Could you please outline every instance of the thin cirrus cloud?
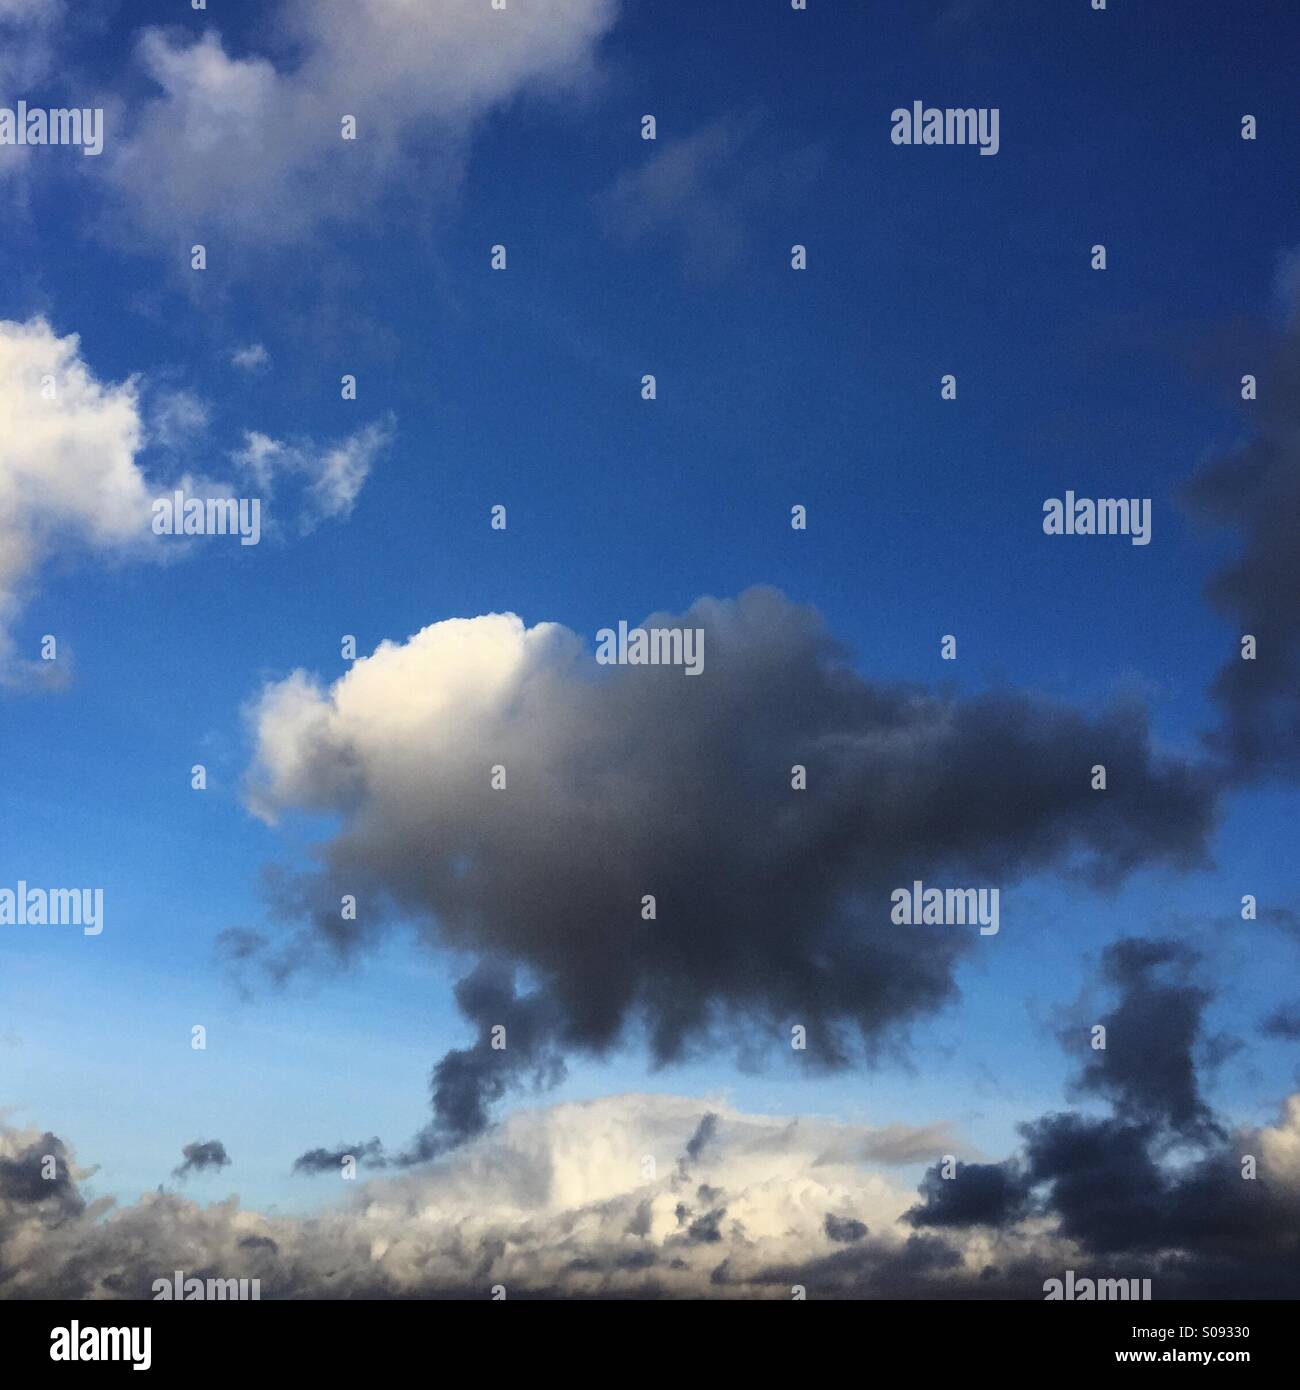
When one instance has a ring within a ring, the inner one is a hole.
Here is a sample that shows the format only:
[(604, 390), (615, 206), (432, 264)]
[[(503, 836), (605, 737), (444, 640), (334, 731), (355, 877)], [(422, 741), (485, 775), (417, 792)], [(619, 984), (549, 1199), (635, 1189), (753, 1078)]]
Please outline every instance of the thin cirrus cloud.
[[(38, 84), (45, 90), (59, 76), (58, 61), (59, 36), (66, 32), (69, 21), (82, 21), (83, 15), (70, 11), (65, 0), (0, 0), (0, 99), (7, 105), (32, 91)], [(32, 147), (0, 143), (0, 189), (11, 203), (21, 207), (27, 202), (28, 180), (32, 167)]]
[(610, 234), (624, 246), (666, 245), (679, 251), (685, 271), (695, 277), (708, 278), (728, 270), (747, 248), (747, 222), (758, 205), (795, 199), (813, 180), (822, 155), (813, 147), (778, 152), (759, 112), (725, 115), (697, 129), (685, 132), (657, 131), (655, 143), (647, 142), (644, 162), (625, 170), (596, 199), (596, 208)]
[(54, 33), (67, 14), (65, 0), (0, 0), (0, 84), (7, 90), (23, 88), (46, 77), (54, 65)]
[(391, 414), (329, 447), (309, 441), (285, 442), (252, 430), (245, 433), (243, 445), (231, 455), (234, 463), (264, 495), (271, 496), (285, 479), (295, 479), (302, 487), (297, 523), (300, 532), (309, 533), (324, 521), (345, 519), (349, 516), (377, 458), (392, 443), (394, 420)]

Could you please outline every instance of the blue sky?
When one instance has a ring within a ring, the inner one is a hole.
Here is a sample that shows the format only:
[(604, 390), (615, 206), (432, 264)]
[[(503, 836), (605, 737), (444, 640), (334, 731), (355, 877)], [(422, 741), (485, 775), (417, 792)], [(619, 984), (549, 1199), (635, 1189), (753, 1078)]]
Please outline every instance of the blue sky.
[[(1278, 324), (1283, 267), (1300, 240), (1281, 144), (1300, 116), (1294, 73), (1273, 58), (1300, 36), (1300, 15), (1259, 3), (1270, 40), (1225, 5), (842, 4), (739, 0), (669, 7), (623, 0), (577, 87), (494, 100), (455, 141), (459, 175), (444, 168), (441, 130), (407, 133), (404, 160), (373, 200), (286, 246), (210, 235), (179, 206), (170, 239), (121, 212), (122, 185), (74, 151), (49, 149), (0, 191), (13, 199), (0, 240), (0, 319), (45, 317), (103, 383), (141, 377), (145, 410), (174, 390), (202, 399), (208, 419), (176, 445), (141, 452), (147, 475), (224, 474), (244, 432), (331, 442), (385, 420), (393, 433), (346, 517), (245, 550), (211, 541), (165, 564), (69, 549), (43, 563), (10, 630), (23, 654), (52, 632), (76, 663), (68, 689), (0, 693), (1, 880), (104, 885), (108, 920), (102, 937), (4, 928), (0, 1078), (15, 1119), (68, 1134), (100, 1166), (91, 1190), (128, 1200), (168, 1179), (183, 1142), (220, 1135), (238, 1168), (193, 1180), (192, 1190), (295, 1211), (319, 1201), (319, 1188), (289, 1169), (304, 1147), (374, 1133), (397, 1145), (426, 1122), (429, 1065), (469, 1036), (450, 993), (464, 963), (399, 932), (349, 966), (243, 996), (215, 955), (220, 932), (276, 929), (260, 881), (266, 864), (303, 865), (329, 827), (308, 816), (266, 826), (245, 805), (252, 700), (297, 667), (337, 680), (343, 633), (364, 653), (439, 620), (507, 610), (593, 638), (598, 627), (768, 583), (819, 609), (863, 676), (973, 691), (1029, 689), (1094, 711), (1117, 697), (1145, 698), (1156, 743), (1193, 758), (1217, 716), (1208, 688), (1238, 633), (1206, 604), (1202, 587), (1234, 543), (1189, 521), (1177, 498), (1194, 468), (1247, 430), (1236, 394), (1256, 325)], [(1141, 869), (1112, 894), (1041, 874), (1005, 891), (1002, 930), (958, 966), (959, 1002), (913, 1027), (909, 1061), (812, 1078), (785, 1062), (746, 1072), (720, 1051), (654, 1072), (636, 1041), (603, 1060), (575, 1055), (554, 1100), (640, 1090), (729, 1094), (740, 1109), (955, 1126), (968, 1150), (1001, 1158), (1023, 1117), (1063, 1104), (1069, 1063), (1052, 1038), (1107, 942), (1139, 932), (1184, 935), (1205, 951), (1222, 986), (1209, 1022), (1247, 1041), (1208, 1084), (1216, 1105), (1237, 1120), (1262, 1123), (1296, 1079), (1292, 1045), (1255, 1035), (1257, 1019), (1292, 997), (1297, 943), (1268, 925), (1237, 920), (1239, 896), (1294, 903), (1294, 789), (1248, 787), (1225, 796), (1210, 869)], [(137, 7), (109, 4), (58, 34), (58, 62), (26, 98), (110, 102), (108, 147), (155, 91), (141, 70)], [(1065, 491), (1153, 498), (1154, 542), (1064, 541), (1041, 534), (1041, 501)], [(1001, 108), (1001, 152), (892, 146), (889, 111), (913, 101)], [(614, 190), (675, 142), (704, 139), (688, 195), (641, 233), (620, 222)], [(213, 5), (201, 16), (176, 3), (148, 19), (221, 34), (228, 54), (293, 57), (259, 7)], [(271, 369), (249, 374), (229, 359), (250, 342), (266, 345)], [(191, 242), (211, 242), (206, 274), (188, 269)], [(1238, 138), (1242, 113), (1259, 116), (1259, 141)], [(510, 507), (507, 533), (487, 526), (494, 503)], [(793, 503), (809, 507), (808, 533), (789, 529)], [(508, 272), (488, 269), (493, 243), (508, 246)], [(940, 401), (939, 376), (957, 375), (958, 400)], [(939, 660), (944, 633), (958, 635), (958, 661)], [(209, 767), (209, 790), (190, 790), (193, 763)], [(655, 145), (638, 138), (645, 112), (659, 120)], [(1088, 268), (1094, 242), (1108, 246), (1107, 271)], [(207, 1052), (190, 1051), (192, 1024), (208, 1027)], [(808, 271), (789, 268), (794, 242), (808, 246)], [(358, 377), (358, 400), (340, 400), (342, 374)], [(657, 375), (658, 400), (640, 399), (644, 372)]]

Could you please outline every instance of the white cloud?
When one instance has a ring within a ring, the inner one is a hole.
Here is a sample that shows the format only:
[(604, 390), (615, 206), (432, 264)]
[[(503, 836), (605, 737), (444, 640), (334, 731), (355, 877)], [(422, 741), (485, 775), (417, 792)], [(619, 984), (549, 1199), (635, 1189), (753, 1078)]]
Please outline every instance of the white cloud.
[(149, 490), (135, 459), (144, 435), (136, 380), (101, 384), (81, 358), (78, 335), (59, 336), (42, 317), (26, 323), (0, 321), (0, 679), (11, 680), (35, 669), (15, 660), (9, 631), (36, 570), (54, 543), (98, 553), (124, 551), (143, 542), (149, 531)]
[(64, 0), (0, 0), (0, 91), (7, 97), (16, 98), (25, 94), (24, 89), (46, 77), (52, 69), (54, 56), (53, 37), (56, 26), (63, 20), (66, 10)]
[(295, 476), (303, 483), (303, 501), (298, 520), (300, 531), (309, 532), (323, 521), (347, 518), (377, 458), (392, 440), (392, 417), (369, 425), (329, 447), (308, 441), (289, 444), (256, 431), (246, 431), (244, 446), (232, 456), (237, 466), (249, 475), (267, 497), (274, 493), (282, 477)]
[(268, 370), (271, 364), (270, 355), (264, 345), (258, 342), (236, 350), (231, 357), (232, 364), (244, 370), (252, 372)]
[[(0, 683), (11, 684), (57, 676), (56, 664), (20, 659), (13, 647), (12, 629), (44, 562), (56, 548), (63, 554), (157, 559), (177, 547), (159, 548), (151, 530), (151, 501), (179, 485), (192, 495), (233, 495), (229, 484), (204, 480), (189, 467), (166, 478), (147, 478), (139, 456), (147, 446), (177, 454), (207, 427), (208, 411), (203, 401), (183, 388), (162, 391), (145, 410), (143, 382), (135, 376), (118, 383), (100, 381), (82, 357), (78, 335), (59, 336), (43, 317), (23, 323), (0, 320)], [(239, 458), (270, 487), (272, 469), (300, 474), (303, 494), (292, 505), (299, 529), (307, 532), (324, 520), (347, 518), (377, 456), (393, 437), (391, 421), (373, 424), (330, 446), (304, 441), (290, 447), (251, 433)]]
[[(179, 232), (203, 242), (231, 238), (260, 243), (295, 241), (328, 217), (354, 217), (402, 170), (408, 149), (420, 143), (419, 176), (426, 188), (455, 181), (469, 128), (476, 119), (525, 90), (579, 86), (591, 70), (594, 45), (613, 22), (618, 0), (520, 0), (502, 12), (476, 0), (450, 0), (434, 5), (399, 0), (286, 0), (279, 17), (303, 54), (296, 66), (278, 66), (264, 56), (232, 57), (214, 30), (195, 42), (154, 28), (146, 31), (138, 47), (141, 64), (162, 92), (139, 112), (131, 134), (108, 151), (104, 166), (138, 226), (168, 242)], [(341, 139), (341, 119), (349, 114), (359, 122), (356, 142)]]
[(209, 418), (208, 406), (196, 395), (186, 389), (166, 390), (157, 396), (148, 412), (149, 442), (163, 448), (174, 449), (188, 444), (206, 428)]
[[(917, 1201), (913, 1184), (877, 1152), (898, 1145), (929, 1162), (963, 1147), (942, 1130), (881, 1129), (820, 1119), (743, 1113), (724, 1102), (661, 1094), (627, 1094), (515, 1112), (499, 1126), (432, 1165), (356, 1185), (321, 1176), (325, 1206), (307, 1218), (284, 1217), (243, 1209), (233, 1196), (207, 1207), (161, 1190), (115, 1212), (108, 1198), (91, 1203), (78, 1188), (92, 1177), (53, 1135), (0, 1126), (0, 1297), (150, 1297), (152, 1281), (177, 1269), (225, 1278), (260, 1278), (262, 1298), (486, 1295), (496, 1283), (510, 1295), (790, 1298), (792, 1283), (804, 1283), (810, 1296), (1040, 1296), (1042, 1280), (1071, 1268), (1098, 1271), (1095, 1261), (1037, 1217), (1000, 1231), (979, 1226), (921, 1235), (902, 1216)], [(1300, 1096), (1291, 1096), (1277, 1125), (1239, 1136), (1260, 1161), (1260, 1189), (1276, 1221), (1291, 1222), (1300, 1203)], [(1176, 1257), (1157, 1287), (1187, 1293)], [(43, 1183), (38, 1176), (45, 1152), (59, 1156), (59, 1181)], [(1120, 1274), (1138, 1267), (1131, 1252), (1102, 1267)], [(1240, 1234), (1247, 1272), (1254, 1231)]]
[[(825, 1233), (826, 1214), (866, 1226), (885, 1252), (901, 1247), (911, 1232), (894, 1227), (916, 1196), (906, 1182), (870, 1158), (882, 1132), (865, 1126), (740, 1113), (725, 1103), (668, 1095), (631, 1094), (516, 1112), (497, 1128), (430, 1168), (368, 1182), (305, 1221), (240, 1210), (235, 1199), (205, 1208), (171, 1195), (150, 1196), (100, 1222), (74, 1209), (71, 1192), (60, 1194), (67, 1216), (58, 1222), (51, 1203), (0, 1203), (0, 1237), (7, 1293), (25, 1295), (59, 1291), (130, 1296), (167, 1270), (204, 1268), (226, 1277), (262, 1277), (264, 1298), (306, 1294), (452, 1292), (504, 1283), (509, 1290), (547, 1289), (570, 1294), (662, 1292), (695, 1296), (709, 1290), (712, 1271), (727, 1259), (738, 1285), (716, 1291), (789, 1297), (789, 1289), (760, 1278), (766, 1269), (822, 1258), (863, 1238), (835, 1241)], [(42, 1151), (40, 1135), (0, 1130), (0, 1157), (12, 1159)]]
[[(0, 105), (11, 105), (30, 93), (35, 84), (44, 82), (53, 71), (55, 55), (54, 35), (66, 12), (65, 0), (0, 0)], [(17, 191), (17, 202), (25, 202), (26, 190), (23, 178), (33, 152), (30, 147), (4, 145), (0, 147), (0, 185), (8, 181)]]

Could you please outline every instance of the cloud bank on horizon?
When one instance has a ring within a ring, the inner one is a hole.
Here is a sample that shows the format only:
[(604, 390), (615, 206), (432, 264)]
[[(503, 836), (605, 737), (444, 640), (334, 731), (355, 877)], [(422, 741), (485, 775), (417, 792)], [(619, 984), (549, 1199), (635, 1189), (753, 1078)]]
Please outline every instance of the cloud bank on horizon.
[[(622, 1297), (811, 1297), (1041, 1297), (1045, 1281), (1072, 1269), (1104, 1269), (1110, 1277), (1153, 1278), (1162, 1298), (1296, 1297), (1300, 1284), (1300, 1092), (1287, 1097), (1276, 1124), (1230, 1131), (1211, 1114), (1199, 1093), (1209, 989), (1197, 982), (1198, 958), (1178, 941), (1128, 937), (1105, 950), (1101, 977), (1116, 1001), (1103, 1020), (1117, 1045), (1093, 1053), (1079, 1072), (1081, 1092), (1105, 1097), (1109, 1113), (1054, 1112), (1023, 1124), (1024, 1151), (994, 1165), (956, 1159), (966, 1147), (949, 1127), (868, 1126), (738, 1112), (727, 1103), (667, 1095), (628, 1095), (513, 1112), (501, 1123), (419, 1170), (371, 1180), (307, 1219), (245, 1210), (235, 1196), (205, 1207), (162, 1189), (124, 1209), (83, 1197), (79, 1185), (92, 1177), (53, 1135), (0, 1128), (0, 1296), (145, 1298), (174, 1268), (261, 1280), (264, 1298), (485, 1297), (496, 1284), (519, 1296)], [(185, 1172), (229, 1163), (220, 1141), (186, 1145)], [(934, 1159), (917, 1195), (899, 1179), (898, 1167)], [(46, 1153), (58, 1157), (59, 1182), (35, 1181), (34, 1168)], [(1247, 1157), (1257, 1166), (1254, 1181), (1240, 1180)]]

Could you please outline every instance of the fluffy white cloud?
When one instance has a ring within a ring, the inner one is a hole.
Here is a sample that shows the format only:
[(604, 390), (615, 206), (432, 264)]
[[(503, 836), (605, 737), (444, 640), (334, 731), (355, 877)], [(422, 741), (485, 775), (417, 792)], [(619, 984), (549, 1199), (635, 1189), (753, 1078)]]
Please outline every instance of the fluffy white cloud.
[[(402, 171), (434, 190), (457, 179), (466, 133), (477, 118), (526, 90), (576, 88), (590, 74), (594, 45), (614, 20), (618, 0), (517, 0), (503, 12), (477, 0), (288, 0), (277, 16), (301, 55), (293, 65), (228, 54), (218, 33), (210, 30), (196, 41), (151, 28), (140, 39), (139, 59), (162, 93), (139, 112), (130, 135), (110, 148), (104, 166), (134, 220), (159, 238), (173, 241), (178, 230), (204, 243), (227, 237), (262, 243), (294, 241), (329, 217), (353, 217)], [(341, 139), (341, 120), (350, 114), (358, 123), (356, 142)], [(407, 165), (407, 153), (418, 145), (419, 158)]]
[(0, 321), (0, 679), (13, 679), (17, 670), (31, 669), (14, 662), (9, 630), (36, 569), (55, 543), (95, 552), (121, 551), (143, 543), (148, 534), (150, 492), (136, 459), (144, 433), (136, 380), (114, 384), (100, 382), (81, 358), (78, 335), (59, 336), (42, 317), (26, 323)]
[[(151, 530), (151, 500), (179, 485), (191, 495), (238, 496), (229, 484), (197, 479), (178, 455), (207, 424), (206, 405), (187, 390), (168, 389), (157, 394), (148, 408), (142, 403), (142, 382), (135, 376), (119, 383), (101, 381), (82, 357), (78, 335), (60, 336), (43, 317), (24, 322), (0, 321), (0, 684), (51, 678), (56, 665), (19, 659), (13, 649), (12, 627), (44, 561), (55, 551), (106, 558), (159, 558), (176, 550), (159, 546)], [(294, 473), (302, 486), (284, 507), (304, 533), (326, 520), (347, 518), (375, 461), (392, 436), (392, 420), (370, 425), (331, 445), (304, 440), (289, 446), (252, 433), (237, 458), (264, 480), (269, 493), (279, 474)], [(148, 446), (167, 452), (168, 477), (147, 477), (139, 457)]]

